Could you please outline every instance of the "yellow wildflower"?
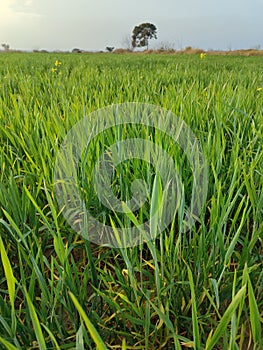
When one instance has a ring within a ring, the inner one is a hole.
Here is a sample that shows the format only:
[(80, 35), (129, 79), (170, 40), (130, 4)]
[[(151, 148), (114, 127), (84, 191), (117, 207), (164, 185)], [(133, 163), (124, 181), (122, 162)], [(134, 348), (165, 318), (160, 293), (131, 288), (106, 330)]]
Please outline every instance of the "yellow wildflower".
[(263, 89), (262, 87), (258, 87), (256, 91), (262, 91)]
[(206, 57), (206, 53), (202, 52), (200, 55), (200, 58), (203, 59)]
[(57, 72), (57, 68), (55, 68), (51, 67), (53, 68), (51, 69), (53, 73)]
[(55, 67), (57, 67), (61, 65), (61, 62), (57, 60), (55, 62)]

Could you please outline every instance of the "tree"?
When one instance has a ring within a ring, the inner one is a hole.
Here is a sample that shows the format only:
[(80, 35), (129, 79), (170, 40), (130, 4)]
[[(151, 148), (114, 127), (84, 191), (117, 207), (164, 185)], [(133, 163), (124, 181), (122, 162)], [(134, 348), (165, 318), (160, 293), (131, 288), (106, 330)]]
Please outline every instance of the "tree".
[(5, 51), (8, 51), (10, 49), (10, 45), (5, 43), (1, 44), (1, 45)]
[(72, 53), (81, 53), (84, 51), (78, 48), (74, 48), (73, 50), (72, 48)]
[(134, 27), (132, 35), (132, 44), (133, 48), (138, 47), (142, 47), (146, 46), (148, 51), (148, 49), (149, 39), (153, 39), (151, 38), (157, 39), (157, 29), (155, 25), (150, 23), (143, 23), (139, 25)]
[(112, 52), (113, 51), (115, 47), (106, 47), (106, 49), (108, 52)]

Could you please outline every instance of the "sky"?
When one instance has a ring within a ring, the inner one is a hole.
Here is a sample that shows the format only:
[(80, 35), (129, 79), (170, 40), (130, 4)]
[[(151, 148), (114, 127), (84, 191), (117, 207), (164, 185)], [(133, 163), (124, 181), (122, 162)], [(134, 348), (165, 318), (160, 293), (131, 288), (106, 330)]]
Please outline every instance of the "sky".
[(211, 49), (229, 50), (251, 48), (263, 48), (263, 23), (262, 19), (263, 7), (263, 0), (133, 0), (0, 0), (0, 44), (7, 43), (14, 49), (31, 50), (35, 49), (58, 50), (70, 50), (77, 48), (88, 50), (104, 50), (106, 46), (124, 47), (133, 30), (134, 26), (144, 22), (150, 22), (156, 24), (158, 40), (150, 40), (150, 48), (158, 48), (164, 44), (177, 49), (182, 49), (189, 46), (206, 50)]

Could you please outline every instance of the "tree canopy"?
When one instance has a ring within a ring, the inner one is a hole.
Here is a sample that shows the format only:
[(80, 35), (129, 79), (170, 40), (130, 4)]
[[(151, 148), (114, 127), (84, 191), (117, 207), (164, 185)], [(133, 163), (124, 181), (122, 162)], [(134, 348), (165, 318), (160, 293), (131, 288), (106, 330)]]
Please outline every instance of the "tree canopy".
[(1, 45), (5, 51), (8, 51), (10, 49), (10, 45), (5, 43), (1, 44)]
[(132, 35), (132, 46), (133, 48), (138, 47), (142, 47), (146, 46), (148, 51), (148, 49), (149, 39), (153, 39), (151, 38), (157, 39), (157, 29), (155, 25), (151, 23), (143, 23), (139, 25), (134, 27)]

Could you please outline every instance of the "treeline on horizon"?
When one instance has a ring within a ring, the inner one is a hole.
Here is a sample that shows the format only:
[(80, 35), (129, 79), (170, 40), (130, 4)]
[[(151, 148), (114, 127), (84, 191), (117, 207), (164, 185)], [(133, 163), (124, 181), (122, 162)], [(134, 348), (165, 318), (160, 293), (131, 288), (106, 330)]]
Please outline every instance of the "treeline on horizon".
[(177, 50), (173, 48), (162, 48), (143, 50), (135, 50), (120, 48), (110, 48), (113, 50), (107, 50), (107, 48), (104, 50), (93, 51), (80, 49), (76, 48), (72, 50), (51, 50), (41, 49), (27, 50), (10, 49), (8, 50), (0, 50), (0, 54), (13, 53), (43, 53), (49, 54), (53, 53), (58, 54), (68, 53), (77, 54), (99, 54), (97, 53), (106, 54), (104, 53), (111, 54), (158, 54), (196, 54), (205, 53), (209, 55), (231, 55), (254, 56), (263, 56), (263, 50), (254, 48), (249, 49), (221, 50), (206, 50), (199, 48), (194, 48), (189, 46), (185, 48)]

